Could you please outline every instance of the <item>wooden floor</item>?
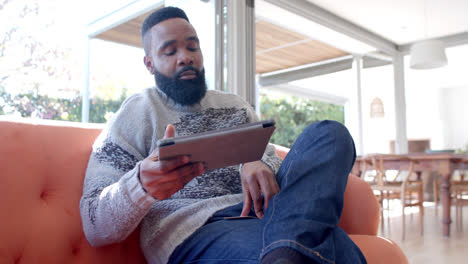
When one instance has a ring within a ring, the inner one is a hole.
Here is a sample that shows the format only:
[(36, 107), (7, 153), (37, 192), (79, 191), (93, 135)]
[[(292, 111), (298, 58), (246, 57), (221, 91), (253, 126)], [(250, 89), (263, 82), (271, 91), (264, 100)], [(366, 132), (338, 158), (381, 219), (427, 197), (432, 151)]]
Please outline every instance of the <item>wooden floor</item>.
[(448, 238), (443, 237), (441, 232), (441, 214), (442, 210), (439, 204), (438, 210), (436, 210), (433, 203), (425, 203), (424, 228), (424, 233), (421, 237), (419, 226), (419, 213), (417, 208), (406, 208), (406, 238), (402, 242), (402, 230), (401, 207), (396, 203), (391, 205), (389, 212), (385, 212), (384, 219), (384, 228), (379, 231), (379, 235), (390, 239), (396, 242), (403, 250), (407, 256), (410, 264), (437, 264), (441, 263), (462, 264), (468, 263), (468, 207), (465, 207), (463, 213), (464, 219), (463, 231), (456, 231), (455, 214), (455, 208), (452, 208), (451, 215), (453, 223), (451, 225), (451, 236)]

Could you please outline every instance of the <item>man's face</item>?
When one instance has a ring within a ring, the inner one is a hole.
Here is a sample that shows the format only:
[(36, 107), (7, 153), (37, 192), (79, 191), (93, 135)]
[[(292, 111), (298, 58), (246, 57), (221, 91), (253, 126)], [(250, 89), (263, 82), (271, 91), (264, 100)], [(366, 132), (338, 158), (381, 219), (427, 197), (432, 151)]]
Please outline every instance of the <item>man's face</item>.
[[(178, 103), (185, 104), (189, 104), (198, 103), (205, 94), (206, 86), (204, 78), (203, 61), (203, 57), (201, 52), (197, 35), (193, 27), (186, 20), (179, 18), (173, 18), (161, 22), (154, 26), (147, 34), (151, 34), (148, 40), (149, 48), (144, 59), (145, 64), (147, 68), (155, 77), (158, 87)], [(185, 97), (202, 97), (200, 98), (179, 98), (180, 96)], [(197, 91), (192, 90), (197, 89)]]

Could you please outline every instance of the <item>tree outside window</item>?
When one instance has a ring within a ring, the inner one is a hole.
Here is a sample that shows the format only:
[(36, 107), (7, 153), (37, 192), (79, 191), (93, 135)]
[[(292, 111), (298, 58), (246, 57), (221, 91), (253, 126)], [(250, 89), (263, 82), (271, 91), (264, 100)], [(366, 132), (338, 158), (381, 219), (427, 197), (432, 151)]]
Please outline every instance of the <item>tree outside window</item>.
[(323, 120), (334, 120), (344, 124), (344, 106), (316, 101), (306, 98), (295, 96), (269, 94), (265, 92), (260, 92), (260, 105), (261, 119), (274, 119), (277, 127), (270, 141), (271, 143), (291, 148), (296, 139), (305, 128), (312, 123)]

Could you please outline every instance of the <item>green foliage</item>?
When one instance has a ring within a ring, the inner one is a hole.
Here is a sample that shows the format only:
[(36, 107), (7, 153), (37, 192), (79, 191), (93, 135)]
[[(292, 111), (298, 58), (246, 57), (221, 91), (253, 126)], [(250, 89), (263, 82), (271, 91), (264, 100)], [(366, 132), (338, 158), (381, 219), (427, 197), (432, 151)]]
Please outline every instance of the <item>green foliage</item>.
[(315, 101), (308, 99), (292, 96), (275, 98), (265, 95), (261, 95), (261, 119), (275, 119), (277, 129), (269, 142), (287, 147), (291, 147), (296, 139), (307, 126), (312, 123), (323, 120), (334, 120), (344, 124), (344, 107), (337, 105)]
[[(120, 107), (122, 103), (126, 98), (125, 93), (125, 89), (121, 94), (120, 98), (116, 100), (108, 100), (99, 98), (91, 99), (90, 105), (89, 122), (96, 123), (106, 123), (111, 118), (113, 114), (117, 112)], [(80, 110), (81, 112), (81, 107)]]
[[(276, 98), (266, 95), (261, 95), (261, 119), (275, 119), (277, 128), (271, 139), (272, 143), (288, 147), (291, 147), (298, 136), (308, 125), (314, 122), (327, 119), (335, 120), (344, 124), (344, 110), (342, 106), (319, 102), (293, 96)], [(14, 96), (6, 92), (0, 86), (0, 114), (14, 114), (24, 117), (32, 117), (46, 119), (63, 120), (77, 122), (81, 122), (82, 100), (78, 93), (73, 99), (52, 98), (45, 95), (38, 95), (34, 93), (26, 93), (15, 95)], [(119, 99), (113, 100), (108, 100), (100, 98), (91, 99), (90, 104), (90, 122), (95, 123), (106, 123), (110, 118), (118, 109), (127, 96), (127, 89), (122, 89)]]
[(456, 150), (456, 153), (461, 154), (468, 154), (468, 143), (467, 143), (464, 148), (460, 148)]
[[(51, 98), (46, 95), (38, 95), (31, 93), (20, 94), (13, 96), (2, 89), (0, 91), (0, 114), (11, 114), (18, 115), (22, 117), (31, 117), (45, 119), (61, 120), (77, 122), (81, 122), (82, 99), (78, 94), (72, 99)], [(90, 122), (95, 123), (106, 123), (110, 118), (119, 108), (125, 97), (125, 90), (118, 100), (107, 100), (99, 98), (95, 98), (90, 101)]]

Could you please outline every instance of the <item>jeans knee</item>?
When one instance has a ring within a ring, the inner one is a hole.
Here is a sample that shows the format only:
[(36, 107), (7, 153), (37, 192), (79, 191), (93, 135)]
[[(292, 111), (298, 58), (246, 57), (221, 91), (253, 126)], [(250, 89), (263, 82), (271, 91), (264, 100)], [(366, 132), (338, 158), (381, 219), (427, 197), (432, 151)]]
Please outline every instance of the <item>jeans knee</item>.
[(319, 134), (325, 134), (326, 136), (330, 136), (334, 137), (338, 141), (336, 147), (343, 151), (347, 153), (351, 152), (351, 154), (355, 152), (354, 142), (351, 135), (348, 130), (344, 125), (339, 122), (332, 120), (322, 120), (324, 121), (319, 121), (312, 124), (308, 126), (304, 132), (312, 136), (316, 136)]
[(344, 125), (339, 122), (332, 120), (325, 120), (321, 121), (318, 121), (311, 124), (305, 129), (306, 132), (310, 132), (315, 131), (312, 133), (316, 133), (315, 130), (320, 130), (326, 132), (330, 132), (337, 133), (341, 135), (346, 136), (346, 135), (350, 136), (348, 130)]

